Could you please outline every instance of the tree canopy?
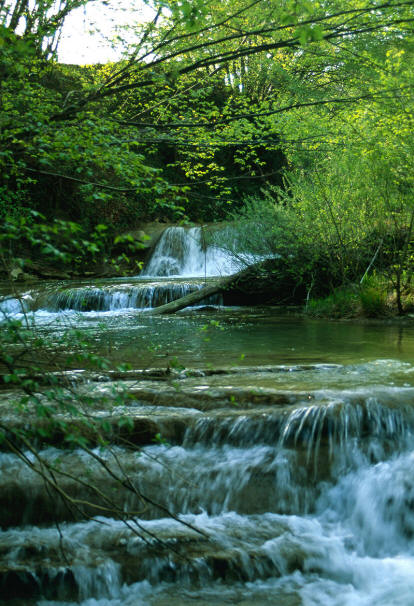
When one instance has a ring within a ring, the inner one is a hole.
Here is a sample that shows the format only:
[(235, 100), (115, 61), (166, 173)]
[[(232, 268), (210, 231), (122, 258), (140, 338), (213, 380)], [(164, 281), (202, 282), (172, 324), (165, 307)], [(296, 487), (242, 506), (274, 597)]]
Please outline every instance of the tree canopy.
[(413, 116), (412, 83), (414, 1), (271, 1), (203, 2), (199, 0), (154, 3), (151, 22), (131, 24), (124, 58), (116, 63), (82, 66), (60, 64), (55, 50), (67, 14), (85, 4), (86, 0), (47, 1), (3, 0), (0, 4), (1, 135), (0, 144), (2, 215), (35, 209), (49, 216), (74, 220), (86, 225), (113, 224), (120, 229), (148, 220), (219, 220), (242, 207), (247, 196), (264, 196), (293, 209), (312, 229), (311, 239), (332, 241), (343, 253), (365, 238), (379, 241), (392, 222), (398, 231), (410, 225), (412, 168), (411, 133)]

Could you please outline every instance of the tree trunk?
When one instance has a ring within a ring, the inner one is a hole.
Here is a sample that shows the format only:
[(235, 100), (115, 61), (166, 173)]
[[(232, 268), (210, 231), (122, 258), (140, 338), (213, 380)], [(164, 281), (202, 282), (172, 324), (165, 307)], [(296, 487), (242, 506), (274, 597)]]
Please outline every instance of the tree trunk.
[(195, 292), (191, 293), (171, 302), (149, 310), (146, 313), (153, 315), (159, 315), (173, 313), (199, 302), (203, 299), (222, 291), (229, 285), (231, 281), (235, 279), (240, 274), (235, 274), (233, 275), (222, 279), (214, 284), (209, 285)]
[(195, 292), (189, 294), (174, 301), (149, 310), (144, 312), (153, 315), (157, 315), (174, 313), (189, 306), (197, 303), (210, 296), (221, 292), (225, 292), (230, 296), (237, 301), (243, 298), (253, 302), (250, 304), (265, 304), (270, 301), (274, 304), (275, 299), (281, 300), (286, 300), (286, 292), (292, 285), (286, 283), (276, 279), (273, 270), (275, 259), (270, 259), (250, 266), (236, 273), (217, 280), (217, 281)]

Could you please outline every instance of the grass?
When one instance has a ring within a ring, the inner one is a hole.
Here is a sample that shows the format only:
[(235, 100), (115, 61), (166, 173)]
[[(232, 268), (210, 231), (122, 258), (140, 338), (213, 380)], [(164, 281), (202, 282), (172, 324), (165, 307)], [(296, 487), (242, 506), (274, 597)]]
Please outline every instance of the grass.
[(342, 318), (363, 317), (376, 318), (389, 316), (392, 312), (391, 307), (392, 307), (386, 284), (383, 279), (375, 275), (366, 279), (362, 285), (352, 285), (346, 288), (339, 288), (329, 295), (323, 298), (310, 300), (306, 308), (306, 313), (314, 317)]

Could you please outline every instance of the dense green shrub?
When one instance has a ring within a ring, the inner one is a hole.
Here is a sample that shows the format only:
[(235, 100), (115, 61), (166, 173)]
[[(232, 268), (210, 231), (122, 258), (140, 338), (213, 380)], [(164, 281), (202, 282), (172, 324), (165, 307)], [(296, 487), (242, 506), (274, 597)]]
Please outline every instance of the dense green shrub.
[(387, 284), (385, 278), (374, 274), (364, 280), (359, 290), (359, 296), (363, 315), (367, 317), (382, 317), (390, 313), (390, 302), (387, 290)]
[(360, 313), (360, 301), (357, 293), (352, 290), (337, 289), (331, 294), (323, 298), (317, 299), (310, 299), (306, 307), (306, 311), (309, 315), (317, 317), (346, 318), (354, 317)]

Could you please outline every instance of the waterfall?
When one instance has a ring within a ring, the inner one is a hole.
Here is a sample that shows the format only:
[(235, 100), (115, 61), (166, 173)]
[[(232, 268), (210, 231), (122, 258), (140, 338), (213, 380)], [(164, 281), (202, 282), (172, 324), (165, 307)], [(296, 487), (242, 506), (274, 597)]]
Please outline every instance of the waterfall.
[[(58, 450), (51, 448), (40, 453), (47, 465), (58, 461), (62, 472), (70, 474), (73, 469), (116, 503), (119, 519), (102, 517), (99, 507), (87, 510), (90, 520), (70, 519), (66, 505), (45, 489), (42, 480), (13, 453), (0, 453), (1, 488), (0, 497), (2, 554), (8, 563), (0, 573), (0, 591), (12, 597), (32, 596), (41, 606), (67, 606), (77, 600), (85, 606), (139, 606), (237, 603), (237, 595), (243, 595), (243, 603), (264, 606), (271, 603), (311, 606), (376, 606), (411, 606), (414, 565), (412, 538), (414, 533), (413, 498), (413, 412), (411, 406), (396, 410), (367, 398), (344, 407), (319, 403), (319, 411), (296, 401), (291, 411), (236, 411), (216, 410), (208, 413), (223, 442), (211, 432), (208, 440), (191, 439), (201, 430), (199, 415), (186, 414), (187, 436), (169, 445), (147, 445), (136, 453), (120, 445), (100, 454), (113, 475), (119, 472), (150, 498), (139, 519), (122, 520), (124, 503), (135, 512), (140, 508), (141, 498), (103, 472), (101, 464), (80, 451), (67, 452), (64, 458)], [(68, 480), (62, 486), (72, 497), (93, 504), (93, 491)], [(309, 449), (320, 451), (318, 467), (311, 474), (307, 453)], [(367, 429), (379, 440), (375, 453), (366, 448)], [(166, 507), (190, 527), (162, 515)], [(297, 598), (293, 602), (283, 597), (285, 592)], [(24, 527), (16, 528), (19, 519), (26, 521)], [(53, 525), (58, 521), (64, 538)], [(402, 600), (393, 599), (402, 591)], [(206, 534), (198, 535), (194, 527)]]
[[(253, 606), (412, 606), (414, 591), (414, 327), (394, 325), (358, 325), (297, 320), (257, 310), (247, 313), (233, 309), (160, 317), (128, 310), (157, 306), (202, 287), (206, 276), (236, 271), (235, 260), (219, 248), (204, 245), (201, 228), (167, 228), (144, 272), (163, 276), (54, 284), (2, 297), (0, 314), (35, 316), (41, 339), (47, 330), (58, 355), (50, 361), (52, 373), (37, 370), (24, 381), (37, 393), (32, 402), (7, 379), (1, 391), (0, 472), (0, 602), (18, 606), (224, 606), (230, 604)], [(93, 352), (105, 353), (116, 367), (91, 372), (82, 356), (78, 360), (76, 343), (61, 339), (67, 324), (87, 329)], [(64, 442), (61, 427), (70, 427), (70, 437), (90, 438), (85, 451)], [(56, 370), (55, 362), (63, 352), (70, 355), (70, 367)], [(10, 339), (8, 351), (19, 360), (19, 344)]]
[[(62, 311), (93, 312), (119, 312), (130, 309), (150, 309), (165, 304), (185, 296), (202, 288), (205, 284), (200, 280), (184, 280), (180, 279), (170, 280), (160, 280), (137, 280), (132, 283), (121, 284), (115, 280), (109, 280), (99, 286), (61, 286), (47, 289), (46, 293), (37, 293), (31, 298), (27, 296), (21, 299), (6, 297), (0, 300), (0, 321), (5, 318), (32, 311), (41, 311), (55, 313)], [(217, 294), (204, 299), (199, 305), (222, 305), (222, 296)]]
[[(98, 311), (98, 312), (109, 311), (114, 312), (127, 309), (146, 309), (156, 307), (168, 303), (202, 288), (204, 284), (200, 282), (182, 281), (168, 281), (160, 282), (141, 283), (136, 285), (128, 285), (110, 284), (99, 287), (87, 287), (67, 288), (48, 294), (40, 303), (41, 307), (51, 312), (57, 312), (61, 310), (73, 310), (81, 312)], [(221, 298), (218, 294), (204, 300), (202, 304), (207, 305), (221, 304)]]
[[(10, 296), (0, 297), (0, 314), (7, 315), (21, 314), (22, 312), (42, 310), (53, 313), (68, 310), (80, 312), (115, 312), (128, 309), (144, 309), (153, 308), (173, 301), (202, 288), (206, 278), (233, 274), (247, 266), (262, 260), (268, 256), (240, 251), (236, 253), (206, 242), (204, 227), (194, 227), (188, 228), (176, 226), (165, 229), (155, 247), (147, 264), (139, 277), (122, 284), (117, 280), (100, 281), (99, 285), (86, 285), (74, 286), (66, 284), (55, 286), (50, 284), (44, 292), (25, 293), (20, 299)], [(202, 300), (199, 305), (220, 305), (224, 302), (221, 294)], [(221, 234), (223, 239), (231, 243), (232, 250), (238, 250), (237, 242), (230, 241), (236, 237), (230, 228)]]
[(197, 227), (188, 228), (180, 227), (169, 227), (164, 231), (159, 240), (148, 263), (144, 269), (141, 275), (146, 276), (163, 276), (210, 277), (222, 275), (229, 275), (238, 271), (248, 264), (255, 261), (253, 255), (236, 256), (225, 250), (213, 245), (205, 244), (203, 228)]

